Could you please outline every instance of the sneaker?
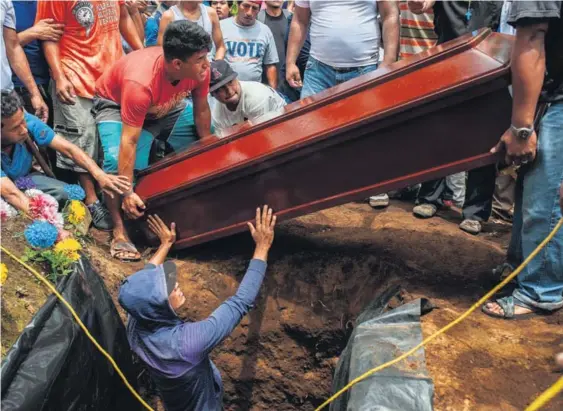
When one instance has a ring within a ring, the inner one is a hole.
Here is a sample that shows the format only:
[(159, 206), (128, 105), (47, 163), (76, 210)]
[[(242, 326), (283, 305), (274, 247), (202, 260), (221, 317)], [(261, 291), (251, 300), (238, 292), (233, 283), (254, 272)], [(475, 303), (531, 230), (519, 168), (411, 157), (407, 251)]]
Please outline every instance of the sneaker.
[(371, 196), (369, 199), (369, 205), (372, 207), (376, 208), (380, 208), (387, 207), (389, 204), (389, 198), (388, 194), (379, 194), (381, 195)]
[(413, 209), (413, 214), (418, 217), (423, 218), (430, 218), (434, 216), (437, 212), (437, 206), (433, 204), (422, 204), (415, 206)]
[(481, 223), (479, 221), (475, 220), (466, 219), (462, 221), (462, 222), (459, 226), (460, 229), (470, 234), (476, 235), (480, 233), (482, 229)]
[(114, 225), (108, 209), (98, 200), (94, 203), (87, 206), (89, 210), (92, 217), (92, 222), (94, 227), (99, 230), (106, 231), (111, 231), (114, 227)]

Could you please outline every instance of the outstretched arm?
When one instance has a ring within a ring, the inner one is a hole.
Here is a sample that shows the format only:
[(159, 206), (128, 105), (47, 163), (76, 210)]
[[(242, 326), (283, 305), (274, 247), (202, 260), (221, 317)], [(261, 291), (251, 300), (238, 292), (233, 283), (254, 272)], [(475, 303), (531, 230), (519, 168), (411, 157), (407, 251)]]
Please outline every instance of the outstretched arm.
[(206, 320), (194, 323), (187, 323), (183, 325), (182, 348), (185, 359), (193, 363), (197, 363), (208, 354), (211, 350), (228, 336), (239, 323), (243, 316), (250, 310), (257, 296), (266, 271), (268, 253), (273, 241), (276, 218), (269, 207), (265, 206), (262, 211), (258, 208), (256, 212), (256, 226), (248, 223), (252, 235), (256, 243), (256, 247), (253, 258), (250, 263), (247, 271), (235, 295), (224, 302)]
[(176, 240), (176, 230), (175, 223), (172, 222), (169, 229), (158, 215), (149, 215), (147, 220), (150, 230), (160, 239), (160, 245), (157, 251), (149, 261), (150, 264), (159, 265), (163, 264), (172, 246)]
[(27, 213), (29, 208), (29, 200), (21, 190), (19, 190), (9, 177), (3, 175), (0, 179), (0, 188), (1, 196), (7, 202), (15, 208), (20, 211)]

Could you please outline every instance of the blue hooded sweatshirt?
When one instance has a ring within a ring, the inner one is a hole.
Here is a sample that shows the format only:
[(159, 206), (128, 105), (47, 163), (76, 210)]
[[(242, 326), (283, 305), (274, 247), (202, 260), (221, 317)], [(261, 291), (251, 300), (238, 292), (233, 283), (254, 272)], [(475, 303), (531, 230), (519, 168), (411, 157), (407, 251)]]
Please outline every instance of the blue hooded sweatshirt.
[(146, 363), (159, 391), (167, 411), (206, 410), (204, 411), (222, 410), (223, 387), (220, 373), (208, 356), (211, 350), (220, 343), (229, 335), (252, 306), (261, 286), (267, 266), (264, 261), (253, 259), (235, 295), (224, 302), (205, 320), (197, 322), (184, 322), (178, 317), (169, 304), (164, 271), (162, 265), (147, 264), (144, 269), (127, 278), (121, 286), (118, 300), (122, 307), (128, 312), (127, 335), (132, 350)]

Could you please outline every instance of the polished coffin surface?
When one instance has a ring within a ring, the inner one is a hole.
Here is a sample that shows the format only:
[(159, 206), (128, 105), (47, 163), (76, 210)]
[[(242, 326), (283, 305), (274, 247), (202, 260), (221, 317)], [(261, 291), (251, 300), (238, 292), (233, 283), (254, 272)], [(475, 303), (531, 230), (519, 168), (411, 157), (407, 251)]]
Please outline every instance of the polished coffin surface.
[[(242, 231), (254, 216), (256, 206), (266, 203), (273, 207), (280, 219), (287, 219), (433, 178), (495, 162), (489, 150), (509, 125), (511, 101), (507, 88), (509, 81), (509, 59), (512, 42), (510, 37), (484, 30), (456, 40), (287, 106), (282, 115), (235, 127), (226, 139), (211, 138), (205, 144), (163, 160), (140, 173), (136, 191), (146, 203), (148, 214), (157, 213), (168, 223), (175, 220), (178, 232), (177, 248), (185, 247)], [(145, 222), (140, 225), (146, 231)]]

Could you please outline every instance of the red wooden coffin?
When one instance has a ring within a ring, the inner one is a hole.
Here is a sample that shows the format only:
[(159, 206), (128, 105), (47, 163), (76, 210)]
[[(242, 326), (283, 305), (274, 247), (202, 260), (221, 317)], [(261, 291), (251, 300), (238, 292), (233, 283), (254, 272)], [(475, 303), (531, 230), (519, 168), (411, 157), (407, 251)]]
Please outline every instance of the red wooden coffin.
[[(225, 139), (215, 137), (187, 151), (167, 157), (140, 173), (136, 191), (147, 205), (147, 213), (156, 213), (168, 223), (176, 222), (178, 234), (177, 248), (186, 247), (246, 230), (246, 222), (252, 220), (257, 206), (267, 204), (273, 207), (280, 221), (416, 183), (496, 162), (489, 152), (510, 123), (511, 99), (508, 91), (510, 54), (512, 43), (510, 37), (487, 30), (481, 30), (335, 87), (287, 106), (282, 113), (274, 113), (254, 122), (236, 126)], [(152, 243), (145, 222), (140, 222), (141, 227)]]

